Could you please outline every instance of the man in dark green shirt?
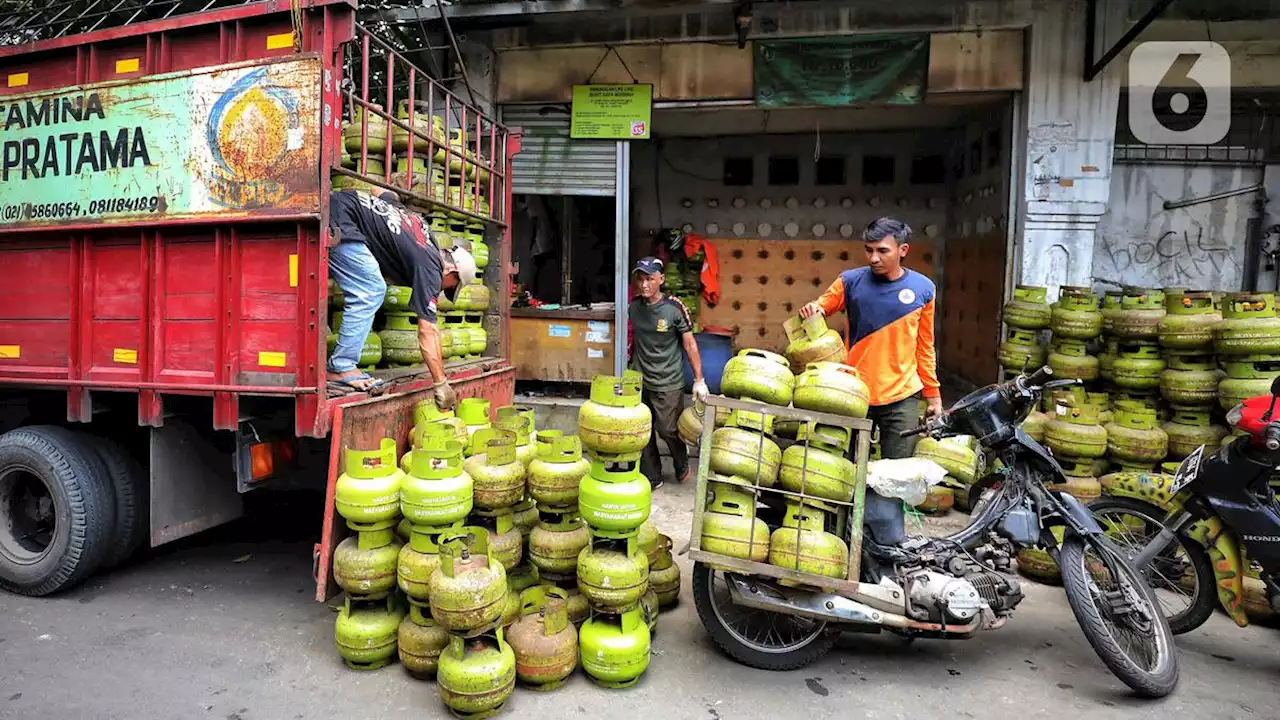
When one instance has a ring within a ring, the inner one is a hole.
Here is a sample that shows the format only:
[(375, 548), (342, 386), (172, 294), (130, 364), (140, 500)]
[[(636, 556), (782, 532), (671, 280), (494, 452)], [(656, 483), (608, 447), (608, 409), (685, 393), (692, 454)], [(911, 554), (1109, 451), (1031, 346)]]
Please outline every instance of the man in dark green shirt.
[(643, 375), (643, 402), (651, 409), (653, 433), (641, 459), (641, 472), (648, 478), (655, 489), (663, 484), (657, 441), (659, 437), (668, 445), (677, 481), (684, 482), (689, 471), (686, 447), (677, 430), (678, 419), (683, 409), (683, 385), (682, 352), (688, 355), (694, 378), (692, 392), (696, 402), (705, 401), (708, 393), (688, 311), (680, 300), (663, 295), (661, 288), (664, 279), (662, 260), (647, 256), (638, 261), (632, 273), (638, 294), (629, 307), (632, 339), (629, 365)]

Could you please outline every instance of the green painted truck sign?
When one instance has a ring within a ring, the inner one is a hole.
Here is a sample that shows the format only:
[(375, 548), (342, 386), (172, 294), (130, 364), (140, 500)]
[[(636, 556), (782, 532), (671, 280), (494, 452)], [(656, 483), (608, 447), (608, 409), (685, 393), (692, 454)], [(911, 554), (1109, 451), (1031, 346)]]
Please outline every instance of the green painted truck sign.
[(149, 223), (208, 217), (313, 213), (319, 210), (320, 63), (316, 57), (284, 61), (219, 67), (143, 79), (0, 98), (0, 232), (35, 227)]

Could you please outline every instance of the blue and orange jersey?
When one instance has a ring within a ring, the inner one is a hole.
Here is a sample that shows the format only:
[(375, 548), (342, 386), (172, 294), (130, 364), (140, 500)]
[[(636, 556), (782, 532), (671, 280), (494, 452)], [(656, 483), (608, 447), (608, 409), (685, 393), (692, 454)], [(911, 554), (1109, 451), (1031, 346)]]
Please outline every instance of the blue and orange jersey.
[(874, 275), (867, 266), (844, 271), (817, 301), (827, 316), (844, 310), (850, 322), (846, 336), (848, 349), (847, 364), (857, 369), (869, 389), (871, 406), (891, 404), (922, 391), (925, 397), (940, 397), (934, 342), (934, 312), (935, 286), (929, 278), (907, 268), (899, 279), (889, 281)]

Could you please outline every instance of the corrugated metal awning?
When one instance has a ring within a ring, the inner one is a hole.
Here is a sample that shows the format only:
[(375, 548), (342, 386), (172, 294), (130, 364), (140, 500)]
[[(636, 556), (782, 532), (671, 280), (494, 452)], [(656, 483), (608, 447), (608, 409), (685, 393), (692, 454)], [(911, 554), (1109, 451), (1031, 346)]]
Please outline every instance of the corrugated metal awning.
[(570, 114), (567, 104), (506, 106), (502, 107), (502, 122), (510, 128), (523, 128), (522, 150), (512, 158), (512, 193), (527, 194), (597, 196), (614, 196), (616, 191), (617, 163), (617, 143), (613, 141), (583, 140), (570, 140)]

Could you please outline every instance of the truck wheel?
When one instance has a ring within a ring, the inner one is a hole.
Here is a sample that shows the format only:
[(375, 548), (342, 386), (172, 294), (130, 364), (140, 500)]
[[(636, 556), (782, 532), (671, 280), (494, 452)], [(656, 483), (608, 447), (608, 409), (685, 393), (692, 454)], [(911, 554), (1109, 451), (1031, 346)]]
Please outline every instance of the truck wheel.
[(115, 499), (115, 519), (110, 547), (101, 564), (103, 570), (114, 568), (137, 551), (147, 537), (148, 527), (148, 503), (146, 479), (141, 468), (119, 444), (109, 439), (86, 434), (85, 438), (97, 453), (107, 472)]
[(25, 595), (42, 596), (76, 585), (93, 573), (109, 549), (115, 522), (114, 499), (106, 469), (84, 437), (63, 428), (48, 426), (35, 426), (16, 429), (0, 436), (0, 588)]

